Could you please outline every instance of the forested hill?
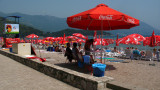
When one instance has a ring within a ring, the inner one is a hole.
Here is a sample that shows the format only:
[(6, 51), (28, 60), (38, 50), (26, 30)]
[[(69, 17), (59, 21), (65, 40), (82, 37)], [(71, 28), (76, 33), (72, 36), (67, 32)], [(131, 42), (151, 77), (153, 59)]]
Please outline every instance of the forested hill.
[[(39, 36), (49, 37), (47, 36), (56, 37), (63, 36), (65, 32), (66, 36), (69, 36), (73, 34), (74, 33), (80, 33), (84, 35), (93, 36), (94, 31), (79, 30), (71, 29), (65, 29), (55, 32), (45, 32), (41, 30), (33, 28), (33, 27), (22, 24), (18, 25), (20, 26), (20, 37), (24, 37), (28, 35), (33, 33)], [(3, 36), (4, 24), (4, 20), (1, 16), (0, 18), (0, 36)], [(6, 20), (6, 23), (14, 24), (15, 22), (14, 21)], [(110, 33), (108, 33), (104, 32), (103, 35), (110, 35)], [(96, 33), (99, 35), (102, 33), (100, 31)]]

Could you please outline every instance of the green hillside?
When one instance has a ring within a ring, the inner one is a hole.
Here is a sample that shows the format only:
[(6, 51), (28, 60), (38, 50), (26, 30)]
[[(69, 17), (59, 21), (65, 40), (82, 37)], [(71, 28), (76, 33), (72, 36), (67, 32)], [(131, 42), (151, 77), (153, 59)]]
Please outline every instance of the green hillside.
[[(19, 25), (20, 27), (19, 26), (20, 30), (20, 37), (23, 37), (33, 33), (38, 35), (41, 36), (43, 35), (43, 31), (30, 27), (22, 24)], [(4, 25), (4, 21), (2, 20), (4, 20), (1, 16), (0, 18), (0, 36), (3, 36)], [(14, 25), (15, 22), (7, 20), (6, 19), (6, 23), (13, 23)]]
[[(69, 36), (73, 34), (74, 33), (80, 33), (86, 36), (86, 35), (91, 36), (93, 36), (94, 32), (94, 31), (79, 30), (71, 29), (65, 29), (60, 31), (54, 32), (46, 32), (46, 33), (41, 30), (36, 29), (32, 27), (25, 25), (21, 24), (19, 25), (20, 27), (20, 37), (24, 37), (28, 35), (33, 33), (39, 36), (49, 37), (47, 36), (56, 37), (63, 36), (65, 32), (66, 36)], [(3, 36), (4, 25), (4, 21), (2, 17), (0, 17), (0, 36)], [(15, 23), (15, 22), (7, 20), (6, 19), (6, 23)], [(110, 35), (110, 33), (103, 32), (103, 35)], [(99, 31), (98, 30), (97, 35), (99, 35), (102, 33)]]

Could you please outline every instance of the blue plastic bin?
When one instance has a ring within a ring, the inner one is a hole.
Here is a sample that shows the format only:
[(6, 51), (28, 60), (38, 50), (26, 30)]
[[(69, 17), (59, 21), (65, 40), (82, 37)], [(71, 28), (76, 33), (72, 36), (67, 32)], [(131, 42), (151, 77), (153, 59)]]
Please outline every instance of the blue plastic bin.
[(97, 63), (96, 64), (92, 64), (93, 72), (93, 76), (101, 77), (104, 76), (106, 65), (105, 64)]
[(12, 48), (9, 48), (9, 51), (12, 52)]
[(84, 57), (83, 55), (84, 63), (86, 64), (90, 64), (90, 56), (89, 55), (85, 55)]

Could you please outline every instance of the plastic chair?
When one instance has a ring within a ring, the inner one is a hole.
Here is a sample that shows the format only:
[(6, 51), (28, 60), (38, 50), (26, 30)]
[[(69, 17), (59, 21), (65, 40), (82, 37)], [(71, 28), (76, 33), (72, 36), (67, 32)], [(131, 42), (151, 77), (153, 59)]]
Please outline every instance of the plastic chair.
[(126, 56), (125, 57), (130, 59), (130, 58), (132, 54), (131, 50), (127, 49), (125, 49), (125, 52)]
[(147, 50), (145, 56), (145, 60), (150, 60), (151, 61), (153, 57), (153, 55), (151, 51)]

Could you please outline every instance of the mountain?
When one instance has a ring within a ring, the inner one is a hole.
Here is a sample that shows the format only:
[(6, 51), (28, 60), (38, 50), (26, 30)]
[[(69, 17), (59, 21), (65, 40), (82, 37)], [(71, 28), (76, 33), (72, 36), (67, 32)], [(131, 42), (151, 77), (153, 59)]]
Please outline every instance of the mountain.
[[(19, 27), (20, 33), (20, 37), (24, 37), (28, 35), (33, 33), (40, 36), (43, 36), (44, 32), (40, 30), (34, 28), (26, 25), (20, 24)], [(4, 21), (3, 23), (4, 19), (5, 18), (0, 17), (0, 36), (3, 36), (4, 25)], [(9, 23), (15, 23), (13, 21), (9, 21), (7, 18), (6, 22)], [(14, 37), (14, 34), (8, 34), (8, 37)]]
[(160, 30), (156, 29), (153, 27), (141, 21), (140, 22), (140, 26), (137, 26), (130, 29), (122, 30), (117, 30), (109, 31), (110, 33), (115, 35), (118, 34), (120, 36), (125, 36), (131, 34), (136, 33), (140, 34), (144, 36), (151, 36), (153, 31), (153, 29), (156, 35), (160, 35)]
[[(18, 25), (20, 26), (19, 29), (20, 27), (19, 31), (20, 29), (20, 37), (24, 37), (30, 34), (34, 34), (33, 33), (39, 36), (50, 37), (60, 37), (64, 35), (65, 32), (66, 36), (70, 36), (74, 33), (80, 33), (86, 36), (86, 35), (91, 36), (93, 36), (94, 32), (94, 31), (79, 30), (71, 29), (64, 29), (60, 31), (54, 32), (45, 32), (41, 30), (33, 28), (33, 27), (22, 24)], [(4, 21), (3, 23), (4, 19), (5, 18), (0, 17), (0, 36), (4, 35), (3, 34), (4, 26)], [(16, 23), (13, 21), (9, 21), (11, 20), (6, 19), (6, 23)], [(110, 33), (105, 32), (102, 34), (106, 35), (110, 35)], [(102, 32), (97, 32), (97, 35), (100, 35), (101, 33)], [(13, 37), (15, 36), (10, 34), (9, 37)]]
[[(18, 13), (11, 13), (7, 14), (0, 12), (0, 16), (3, 17), (15, 15), (15, 16), (18, 15), (16, 16), (21, 16), (20, 21), (20, 23), (33, 27), (37, 29), (42, 30), (45, 32), (53, 32), (68, 28), (67, 24), (66, 23), (66, 18), (60, 18), (52, 16), (44, 15), (30, 15)], [(9, 19), (14, 21), (14, 18), (7, 18)]]
[[(70, 36), (74, 33), (80, 33), (86, 36), (93, 36), (94, 35), (94, 31), (82, 30), (69, 29), (65, 29), (60, 31), (49, 33), (49, 31), (47, 35), (51, 34), (56, 37), (61, 36), (65, 35), (64, 34), (64, 32), (66, 36)], [(103, 35), (108, 36), (112, 35), (108, 32), (103, 32)], [(97, 31), (97, 35), (101, 35), (101, 31)]]
[[(41, 30), (45, 32), (55, 32), (66, 29), (67, 28), (69, 28), (66, 22), (66, 18), (59, 18), (54, 16), (40, 15), (30, 15), (18, 13), (13, 13), (7, 14), (0, 12), (0, 16), (4, 16), (2, 17), (13, 15), (17, 15), (23, 17), (20, 19), (20, 23), (31, 26), (37, 29)], [(160, 35), (160, 30), (158, 30), (146, 23), (142, 21), (140, 21), (140, 26), (135, 27), (130, 29), (123, 30), (119, 30), (107, 31), (107, 33), (110, 33), (116, 36), (118, 33), (120, 37), (121, 36), (125, 36), (131, 34), (136, 33), (140, 34), (144, 36), (150, 36), (152, 33), (154, 29), (156, 35)]]

